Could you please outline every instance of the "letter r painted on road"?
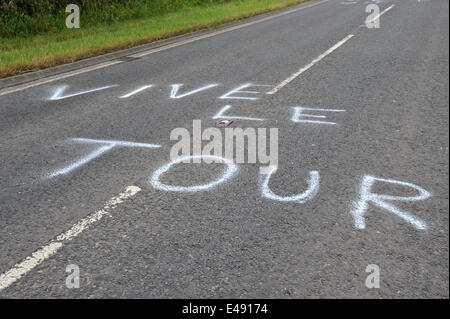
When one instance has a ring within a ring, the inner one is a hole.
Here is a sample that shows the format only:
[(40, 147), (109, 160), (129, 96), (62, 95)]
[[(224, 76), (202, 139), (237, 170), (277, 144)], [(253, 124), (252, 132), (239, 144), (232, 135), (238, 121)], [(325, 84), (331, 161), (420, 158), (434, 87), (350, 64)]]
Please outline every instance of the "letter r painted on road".
[[(364, 176), (360, 189), (358, 200), (354, 202), (351, 213), (354, 219), (354, 224), (357, 229), (365, 229), (366, 225), (365, 219), (365, 215), (369, 207), (369, 202), (379, 207), (389, 211), (411, 224), (417, 229), (424, 230), (427, 228), (425, 222), (418, 218), (413, 216), (407, 212), (402, 211), (398, 208), (390, 203), (390, 201), (402, 201), (407, 202), (424, 200), (430, 197), (431, 195), (428, 191), (414, 184), (390, 179), (386, 179), (369, 176)], [(418, 195), (409, 197), (372, 193), (372, 187), (377, 182), (381, 182), (399, 185), (408, 187), (418, 191)]]

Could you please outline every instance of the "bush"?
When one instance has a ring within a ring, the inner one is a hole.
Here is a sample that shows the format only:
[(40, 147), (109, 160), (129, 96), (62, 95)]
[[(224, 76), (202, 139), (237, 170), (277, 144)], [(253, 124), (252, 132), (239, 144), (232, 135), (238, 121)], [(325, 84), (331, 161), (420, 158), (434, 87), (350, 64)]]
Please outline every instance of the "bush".
[(168, 12), (181, 9), (186, 6), (201, 5), (209, 5), (215, 3), (231, 1), (229, 0), (0, 0), (0, 37), (6, 38), (21, 37), (47, 32), (55, 32), (65, 28), (65, 19), (67, 15), (64, 10), (68, 4), (73, 3), (80, 6), (81, 22), (82, 26), (102, 24), (108, 24), (124, 20), (162, 14)]

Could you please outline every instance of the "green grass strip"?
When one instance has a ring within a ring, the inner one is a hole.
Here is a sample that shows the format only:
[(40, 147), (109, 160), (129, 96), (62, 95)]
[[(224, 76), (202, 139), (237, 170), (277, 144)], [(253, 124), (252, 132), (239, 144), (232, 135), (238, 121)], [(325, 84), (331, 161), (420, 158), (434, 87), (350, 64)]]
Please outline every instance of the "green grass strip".
[(120, 49), (127, 48), (176, 35), (216, 26), (225, 23), (293, 5), (308, 0), (243, 0), (226, 3), (204, 6), (190, 7), (182, 10), (148, 18), (125, 21), (114, 24), (83, 27), (81, 19), (81, 29), (66, 29), (60, 32), (44, 34), (22, 38), (0, 39), (0, 78), (70, 62)]

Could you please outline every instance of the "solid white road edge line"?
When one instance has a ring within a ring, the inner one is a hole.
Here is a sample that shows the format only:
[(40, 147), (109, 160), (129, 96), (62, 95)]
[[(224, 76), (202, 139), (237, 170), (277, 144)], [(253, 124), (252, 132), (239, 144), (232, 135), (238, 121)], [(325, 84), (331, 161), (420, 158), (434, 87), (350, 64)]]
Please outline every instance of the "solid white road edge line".
[(70, 229), (56, 237), (56, 239), (51, 241), (46, 245), (42, 247), (4, 273), (0, 275), (0, 292), (18, 280), (24, 275), (40, 264), (44, 261), (52, 256), (63, 246), (65, 242), (72, 240), (93, 224), (97, 222), (106, 215), (112, 216), (111, 215), (110, 211), (114, 209), (125, 200), (134, 196), (142, 189), (136, 186), (128, 186), (125, 191), (110, 199), (102, 209), (90, 214), (71, 227)]

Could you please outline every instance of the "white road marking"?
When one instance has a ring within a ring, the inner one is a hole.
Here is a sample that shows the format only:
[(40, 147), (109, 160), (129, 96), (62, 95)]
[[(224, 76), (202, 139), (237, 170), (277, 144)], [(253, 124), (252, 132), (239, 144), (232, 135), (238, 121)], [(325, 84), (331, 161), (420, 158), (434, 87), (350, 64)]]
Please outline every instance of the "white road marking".
[(256, 91), (244, 91), (243, 89), (254, 86), (255, 87), (259, 86), (261, 87), (265, 86), (266, 87), (271, 85), (263, 85), (248, 83), (246, 83), (242, 85), (231, 90), (220, 97), (218, 98), (221, 99), (232, 99), (251, 100), (255, 100), (259, 99), (257, 97), (239, 96), (233, 96), (233, 94), (241, 93), (242, 94), (260, 94), (260, 92)]
[(368, 21), (367, 20), (365, 25), (360, 25), (363, 26), (364, 26), (380, 18), (383, 14), (392, 9), (395, 5), (394, 4), (390, 6), (381, 12), (372, 19)]
[(324, 119), (327, 117), (323, 115), (304, 114), (303, 111), (305, 110), (321, 112), (345, 112), (345, 110), (339, 109), (329, 109), (313, 108), (309, 108), (298, 106), (297, 107), (293, 107), (294, 112), (291, 118), (291, 121), (295, 123), (309, 123), (318, 124), (335, 125), (338, 123), (328, 121), (310, 120), (300, 119), (303, 118), (319, 118)]
[(127, 94), (121, 96), (118, 98), (127, 98), (136, 94), (148, 88), (150, 88), (154, 85), (146, 85), (141, 87), (140, 87), (137, 89)]
[(259, 121), (263, 121), (266, 119), (260, 118), (245, 117), (235, 116), (228, 116), (223, 114), (233, 106), (229, 105), (225, 105), (217, 114), (213, 116), (213, 119), (238, 119), (242, 120)]
[[(396, 215), (413, 225), (417, 230), (423, 230), (427, 229), (426, 223), (420, 219), (406, 212), (402, 211), (391, 203), (391, 201), (399, 201), (410, 202), (424, 200), (430, 197), (431, 193), (420, 187), (414, 184), (396, 180), (379, 178), (369, 175), (365, 175), (362, 181), (358, 200), (353, 202), (351, 214), (354, 218), (354, 224), (357, 229), (366, 229), (365, 215), (369, 208), (369, 202)], [(372, 186), (377, 182), (381, 182), (395, 184), (411, 188), (417, 190), (419, 194), (415, 196), (408, 197), (374, 193), (372, 191)]]
[(49, 174), (47, 178), (52, 178), (59, 175), (66, 174), (77, 168), (82, 166), (94, 159), (99, 157), (103, 154), (109, 151), (117, 146), (130, 147), (155, 148), (161, 147), (161, 145), (145, 143), (130, 142), (126, 141), (108, 140), (99, 140), (83, 138), (73, 138), (69, 140), (71, 141), (80, 143), (95, 144), (104, 144), (87, 155), (75, 162), (63, 168), (57, 170)]
[[(149, 182), (155, 189), (166, 191), (177, 192), (192, 192), (205, 191), (210, 189), (226, 181), (232, 177), (238, 170), (238, 166), (231, 160), (220, 156), (212, 155), (193, 155), (189, 156), (184, 156), (180, 157), (173, 161), (167, 163), (162, 166), (155, 171), (152, 176)], [(192, 159), (194, 163), (196, 159), (207, 159), (211, 161), (224, 163), (226, 167), (221, 176), (215, 180), (211, 182), (205, 184), (189, 186), (178, 186), (163, 184), (160, 180), (161, 176), (169, 170), (173, 165), (191, 160)]]
[(120, 146), (131, 147), (155, 148), (158, 148), (162, 146), (155, 144), (154, 144), (135, 142), (124, 141), (116, 140), (103, 140), (99, 139), (79, 138), (71, 138), (70, 141), (82, 143), (95, 144), (103, 143), (106, 144), (112, 144)]
[(261, 187), (262, 198), (263, 197), (273, 200), (284, 202), (291, 202), (304, 203), (310, 200), (315, 197), (319, 190), (320, 179), (320, 175), (318, 171), (310, 171), (310, 176), (308, 182), (308, 188), (305, 192), (298, 194), (290, 196), (280, 196), (276, 194), (270, 189), (269, 185), (270, 179), (273, 173), (277, 171), (277, 166), (273, 165), (272, 166), (266, 167), (263, 171), (266, 176), (262, 182)]
[(52, 178), (61, 175), (66, 174), (77, 168), (82, 166), (94, 159), (98, 157), (112, 149), (114, 146), (114, 144), (110, 144), (99, 147), (98, 149), (97, 149), (93, 151), (86, 156), (72, 164), (69, 165), (65, 167), (55, 171), (48, 175), (48, 178)]
[(82, 219), (68, 230), (56, 237), (57, 238), (46, 245), (37, 250), (24, 260), (13, 267), (4, 273), (0, 275), (0, 291), (8, 287), (41, 263), (55, 254), (64, 244), (73, 239), (87, 229), (93, 224), (97, 222), (106, 215), (111, 215), (110, 211), (114, 209), (125, 200), (135, 196), (141, 189), (136, 186), (130, 186), (125, 189), (125, 191), (110, 199), (102, 209), (95, 212)]
[(107, 89), (112, 87), (116, 87), (119, 85), (110, 85), (93, 89), (88, 90), (66, 95), (62, 95), (65, 90), (70, 86), (67, 85), (62, 85), (57, 88), (49, 99), (50, 100), (59, 100), (68, 98), (85, 94), (93, 92), (95, 92)]
[(95, 70), (113, 65), (123, 62), (121, 61), (110, 61), (107, 62), (84, 68), (77, 70), (64, 73), (60, 75), (51, 76), (41, 80), (32, 81), (32, 82), (0, 90), (0, 96), (19, 91), (40, 85), (52, 82), (80, 74)]
[(170, 98), (173, 99), (178, 99), (206, 90), (210, 88), (218, 86), (218, 84), (214, 83), (215, 84), (210, 84), (187, 92), (183, 94), (177, 95), (179, 90), (183, 85), (184, 84), (172, 84), (172, 89), (170, 94)]
[(345, 43), (355, 35), (351, 34), (345, 37), (345, 38), (334, 45), (326, 51), (317, 57), (311, 62), (305, 66), (301, 68), (296, 72), (269, 91), (265, 94), (274, 94), (277, 92), (286, 85), (288, 84), (304, 72), (308, 70), (309, 69), (328, 55), (334, 51)]

